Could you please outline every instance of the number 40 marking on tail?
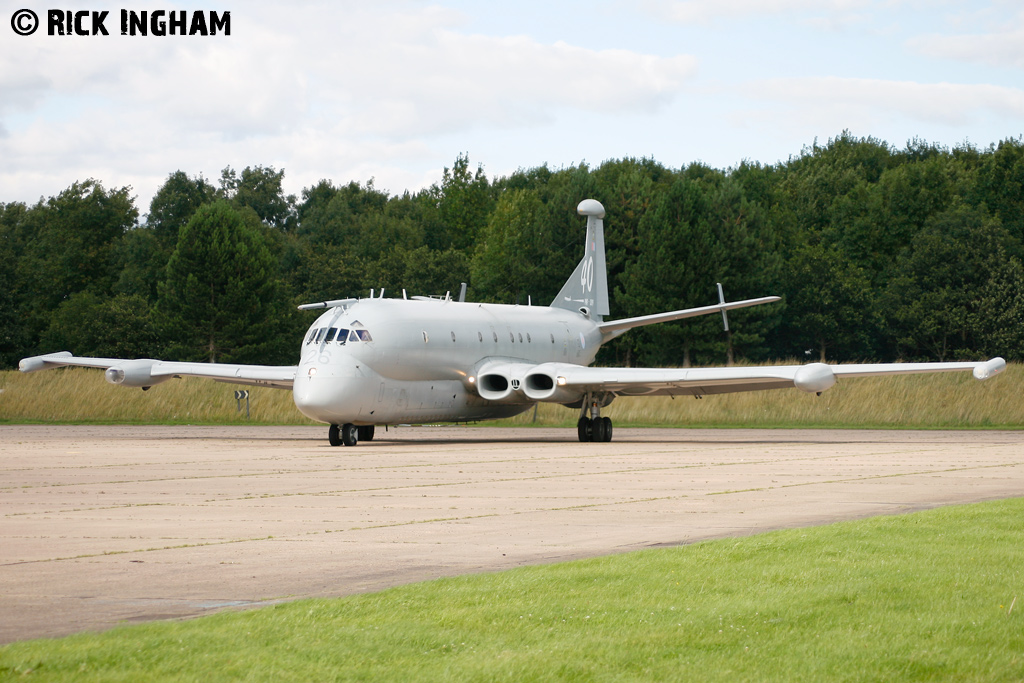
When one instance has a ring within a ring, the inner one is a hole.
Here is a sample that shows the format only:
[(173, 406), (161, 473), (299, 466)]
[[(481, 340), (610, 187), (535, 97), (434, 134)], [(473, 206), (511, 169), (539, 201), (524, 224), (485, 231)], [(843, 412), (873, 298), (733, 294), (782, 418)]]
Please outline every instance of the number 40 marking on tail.
[(581, 273), (581, 286), (583, 286), (587, 292), (592, 291), (594, 276), (594, 261), (593, 257), (589, 257), (584, 263)]

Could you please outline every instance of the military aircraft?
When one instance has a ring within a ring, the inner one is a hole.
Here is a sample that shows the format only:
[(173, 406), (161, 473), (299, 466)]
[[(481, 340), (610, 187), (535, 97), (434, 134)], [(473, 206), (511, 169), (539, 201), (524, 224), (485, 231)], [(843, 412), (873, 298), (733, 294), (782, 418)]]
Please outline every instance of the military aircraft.
[(1006, 369), (1002, 358), (981, 362), (828, 365), (823, 363), (759, 367), (677, 368), (589, 367), (602, 344), (636, 327), (720, 312), (778, 301), (774, 296), (725, 303), (720, 289), (718, 304), (605, 322), (609, 309), (603, 230), (604, 206), (590, 198), (580, 203), (577, 211), (587, 219), (585, 255), (554, 300), (546, 307), (465, 302), (465, 284), (456, 300), (452, 296), (384, 298), (383, 291), (366, 299), (351, 298), (301, 305), (299, 309), (324, 311), (310, 327), (301, 344), (298, 366), (272, 366), (76, 357), (66, 351), (22, 359), (19, 369), (28, 372), (64, 366), (102, 367), (109, 383), (145, 389), (174, 377), (199, 376), (230, 383), (292, 389), (295, 406), (309, 418), (329, 424), (329, 444), (350, 446), (373, 438), (375, 425), (438, 422), (470, 422), (514, 416), (541, 402), (558, 403), (580, 411), (577, 430), (579, 441), (609, 442), (614, 434), (611, 420), (599, 413), (618, 396), (703, 395), (792, 387), (818, 395), (845, 377), (971, 370), (977, 379), (986, 379)]

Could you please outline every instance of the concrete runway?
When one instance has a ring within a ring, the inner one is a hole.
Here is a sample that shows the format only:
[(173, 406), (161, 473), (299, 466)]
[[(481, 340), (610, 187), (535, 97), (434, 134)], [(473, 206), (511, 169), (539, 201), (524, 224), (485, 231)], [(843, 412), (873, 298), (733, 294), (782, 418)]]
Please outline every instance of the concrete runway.
[(186, 617), (310, 596), (339, 596), (439, 577), (558, 561), (953, 504), (1024, 495), (1024, 432), (975, 432), (775, 430), (616, 430), (614, 443), (580, 444), (573, 430), (448, 427), (395, 429), (355, 448), (330, 448), (323, 427), (0, 426), (0, 643), (105, 629), (120, 623)]

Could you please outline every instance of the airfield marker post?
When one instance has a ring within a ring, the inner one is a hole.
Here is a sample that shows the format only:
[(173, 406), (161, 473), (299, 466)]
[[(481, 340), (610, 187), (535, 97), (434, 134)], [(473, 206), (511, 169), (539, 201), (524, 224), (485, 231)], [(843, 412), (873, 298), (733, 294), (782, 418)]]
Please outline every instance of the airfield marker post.
[(248, 421), (250, 419), (249, 390), (236, 390), (234, 394), (236, 401), (236, 412), (240, 412), (240, 403), (243, 398), (246, 402), (246, 417)]

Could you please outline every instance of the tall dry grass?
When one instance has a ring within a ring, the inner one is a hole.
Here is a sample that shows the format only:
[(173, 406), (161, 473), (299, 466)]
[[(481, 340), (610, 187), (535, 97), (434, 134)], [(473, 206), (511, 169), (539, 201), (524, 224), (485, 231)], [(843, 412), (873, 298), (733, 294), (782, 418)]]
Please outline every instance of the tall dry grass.
[[(28, 374), (15, 371), (0, 372), (0, 422), (83, 423), (246, 423), (245, 401), (241, 401), (241, 411), (236, 409), (235, 391), (244, 387), (199, 378), (173, 379), (153, 387), (149, 391), (112, 385), (104, 380), (102, 372), (84, 368), (65, 368)], [(299, 413), (293, 403), (290, 391), (260, 387), (249, 387), (250, 423), (275, 424), (316, 424)]]
[[(819, 397), (792, 389), (691, 398), (620, 398), (602, 412), (621, 426), (867, 427), (914, 428), (1024, 428), (1024, 366), (1013, 364), (1003, 374), (984, 382), (975, 381), (969, 373), (957, 373), (845, 379)], [(110, 385), (96, 369), (68, 368), (28, 374), (12, 371), (0, 372), (0, 421), (10, 423), (31, 422), (54, 423), (246, 423), (245, 405), (239, 413), (233, 395), (238, 386), (196, 378), (171, 380), (146, 392)], [(251, 424), (314, 424), (295, 409), (289, 391), (250, 387)], [(557, 405), (539, 405), (534, 422), (534, 409), (501, 424), (516, 425), (573, 426), (579, 413)]]

